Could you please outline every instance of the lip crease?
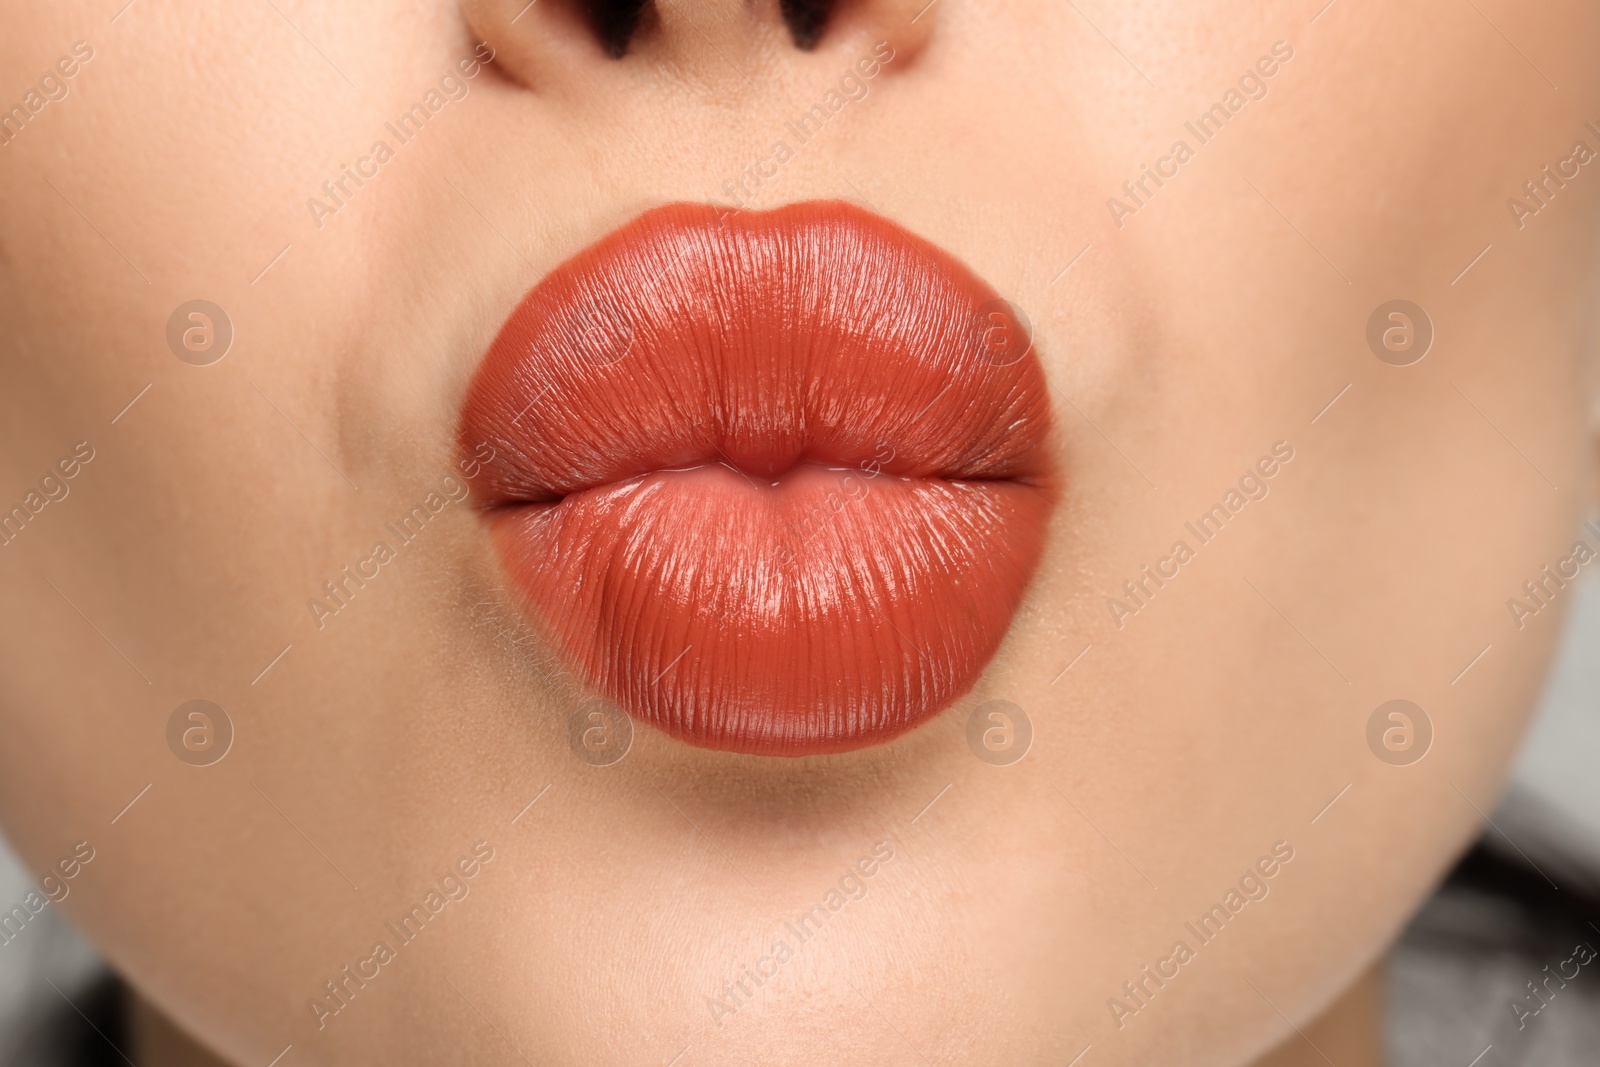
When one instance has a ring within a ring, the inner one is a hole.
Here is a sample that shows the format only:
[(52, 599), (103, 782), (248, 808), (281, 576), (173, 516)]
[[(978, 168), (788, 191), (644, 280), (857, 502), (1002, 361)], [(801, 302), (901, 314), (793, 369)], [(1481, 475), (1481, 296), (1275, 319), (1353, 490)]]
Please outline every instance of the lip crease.
[(564, 262), (528, 292), (503, 326), (470, 383), (457, 437), (464, 455), (488, 453), (471, 484), (501, 561), (532, 622), (584, 684), (635, 716), (692, 745), (745, 753), (798, 756), (851, 750), (886, 741), (923, 723), (970, 690), (1004, 638), (1038, 560), (1057, 491), (1046, 384), (1021, 315), (953, 256), (871, 213), (841, 202), (806, 202), (757, 213), (678, 203), (651, 210)]

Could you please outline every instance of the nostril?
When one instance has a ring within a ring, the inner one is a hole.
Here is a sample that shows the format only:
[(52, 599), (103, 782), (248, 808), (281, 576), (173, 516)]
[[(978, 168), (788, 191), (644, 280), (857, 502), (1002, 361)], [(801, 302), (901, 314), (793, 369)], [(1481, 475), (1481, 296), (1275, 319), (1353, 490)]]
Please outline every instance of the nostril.
[(780, 0), (781, 13), (796, 46), (803, 50), (809, 50), (814, 47), (826, 24), (833, 6), (833, 0)]
[[(907, 69), (929, 37), (942, 5), (926, 0), (458, 0), (469, 33), (492, 49), (494, 64), (511, 80), (542, 95), (569, 92), (582, 95), (602, 85), (617, 85), (616, 76), (625, 72), (628, 81), (659, 76), (700, 78), (699, 64), (712, 72), (699, 80), (709, 83), (729, 75), (728, 66), (788, 60), (807, 62), (803, 53), (831, 52), (861, 66), (863, 49), (894, 60), (894, 70)], [(643, 65), (613, 62), (631, 54), (657, 61)], [(788, 35), (794, 51), (781, 40)]]
[(647, 0), (584, 0), (588, 19), (609, 55), (618, 59), (624, 55), (646, 8)]

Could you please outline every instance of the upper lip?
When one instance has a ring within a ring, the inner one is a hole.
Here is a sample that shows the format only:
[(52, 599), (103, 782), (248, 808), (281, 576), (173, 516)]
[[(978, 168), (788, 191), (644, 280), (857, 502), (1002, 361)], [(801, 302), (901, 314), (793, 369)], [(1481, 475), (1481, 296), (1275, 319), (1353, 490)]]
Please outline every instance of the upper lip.
[[(684, 277), (718, 266), (699, 244), (734, 222), (717, 209), (675, 205), (639, 220), (576, 257), (530, 292), (509, 319), (477, 385), (484, 404), (467, 423), (462, 443), (488, 440), (501, 457), (475, 485), (481, 503), (542, 502), (650, 472), (721, 463), (766, 478), (806, 462), (849, 469), (893, 449), (884, 471), (900, 476), (1047, 483), (1053, 466), (1039, 444), (1049, 417), (1024, 337), (1015, 355), (994, 362), (974, 357), (973, 334), (986, 327), (983, 313), (945, 272), (969, 273), (951, 258), (925, 245), (863, 250), (870, 256), (899, 255), (905, 262), (871, 262), (877, 308), (864, 309), (845, 300), (795, 307), (777, 293), (765, 294), (767, 323), (731, 322), (730, 328), (753, 336), (770, 327), (801, 337), (795, 348), (819, 355), (816, 363), (790, 359), (791, 353), (753, 353), (778, 365), (751, 373), (751, 353), (710, 352), (694, 329), (706, 300), (728, 300), (732, 280)], [(831, 376), (833, 389), (858, 371), (847, 408), (813, 388), (821, 375)], [(908, 278), (924, 286), (914, 315), (894, 306)], [(619, 381), (632, 384), (626, 405), (592, 405), (596, 389), (611, 397)], [(860, 214), (846, 204), (807, 205), (810, 212)], [(893, 400), (867, 374), (879, 378), (891, 367)], [(629, 240), (641, 231), (652, 231), (650, 241)], [(742, 389), (757, 374), (758, 393)]]
[[(779, 485), (793, 477), (807, 492), (824, 492), (804, 471), (857, 471), (856, 478), (936, 480), (954, 490), (995, 482), (979, 510), (950, 529), (969, 531), (980, 554), (1016, 551), (1015, 563), (996, 564), (1013, 588), (998, 590), (1007, 621), (1038, 551), (1038, 530), (1054, 496), (1054, 467), (1048, 452), (1049, 406), (1036, 358), (1014, 312), (952, 256), (844, 203), (799, 204), (757, 216), (686, 204), (656, 209), (573, 257), (529, 292), (504, 326), (473, 381), (458, 436), (467, 453), (487, 444), (493, 455), (472, 481), (476, 502), (494, 512), (503, 556), (537, 608), (542, 584), (569, 582), (569, 600), (633, 567), (655, 602), (690, 599), (684, 567), (726, 568), (728, 581), (751, 585), (750, 597), (781, 595), (783, 578), (751, 562), (779, 541), (794, 542), (800, 519), (785, 511), (712, 548), (659, 542), (693, 538), (692, 523), (663, 534), (662, 517), (615, 510), (616, 487), (636, 479), (659, 480), (667, 472), (729, 467), (754, 485)], [(925, 718), (970, 685), (1003, 633), (979, 634), (927, 677), (883, 679), (876, 692), (837, 693), (840, 704), (808, 709), (783, 705), (778, 682), (758, 672), (720, 696), (702, 686), (689, 695), (667, 692), (647, 675), (703, 620), (694, 604), (649, 608), (682, 617), (619, 620), (617, 606), (597, 607), (586, 622), (607, 630), (593, 647), (544, 610), (543, 626), (574, 660), (585, 682), (689, 741), (751, 751), (826, 751), (886, 738)], [(901, 604), (924, 618), (901, 618), (896, 632), (924, 658), (943, 609), (915, 598), (989, 574), (941, 573), (965, 565), (966, 550), (884, 578), (883, 606)], [(967, 508), (959, 494), (880, 499), (839, 528), (880, 515), (869, 539), (923, 534), (948, 517), (941, 509)], [(738, 635), (697, 633), (700, 654), (738, 636), (748, 642), (790, 626), (820, 641), (847, 624), (753, 609)], [(714, 494), (703, 500), (720, 523), (741, 507)], [(749, 666), (732, 662), (704, 665), (712, 683)], [(860, 565), (847, 544), (834, 554), (841, 569)], [(654, 642), (649, 650), (615, 647), (619, 642)], [(930, 665), (916, 660), (906, 670), (928, 676)], [(874, 604), (844, 605), (845, 616)]]

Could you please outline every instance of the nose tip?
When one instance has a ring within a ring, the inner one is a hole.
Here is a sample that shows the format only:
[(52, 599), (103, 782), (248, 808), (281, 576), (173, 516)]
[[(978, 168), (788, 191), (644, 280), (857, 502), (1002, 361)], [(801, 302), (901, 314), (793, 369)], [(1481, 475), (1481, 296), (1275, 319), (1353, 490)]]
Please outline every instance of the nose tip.
[(474, 32), (495, 51), (496, 63), (514, 79), (537, 92), (606, 78), (614, 65), (646, 63), (710, 75), (733, 68), (752, 83), (784, 62), (798, 61), (808, 53), (858, 47), (863, 39), (888, 41), (903, 60), (913, 58), (933, 31), (939, 3), (920, 0), (462, 0), (463, 11)]

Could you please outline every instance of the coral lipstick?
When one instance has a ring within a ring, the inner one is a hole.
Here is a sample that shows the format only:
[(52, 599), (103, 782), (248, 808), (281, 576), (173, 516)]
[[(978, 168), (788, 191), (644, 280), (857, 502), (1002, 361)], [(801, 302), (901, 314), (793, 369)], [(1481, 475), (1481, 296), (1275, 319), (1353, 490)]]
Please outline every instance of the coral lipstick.
[(650, 211), (563, 263), (528, 293), (504, 325), (471, 382), (458, 433), (464, 453), (494, 451), (472, 482), (499, 556), (533, 623), (584, 683), (639, 718), (688, 743), (733, 752), (795, 756), (844, 751), (886, 741), (924, 722), (971, 688), (1003, 639), (1039, 557), (1056, 493), (1046, 384), (1026, 330), (1006, 303), (953, 256), (875, 215), (840, 202), (809, 202), (758, 213), (676, 204)]

